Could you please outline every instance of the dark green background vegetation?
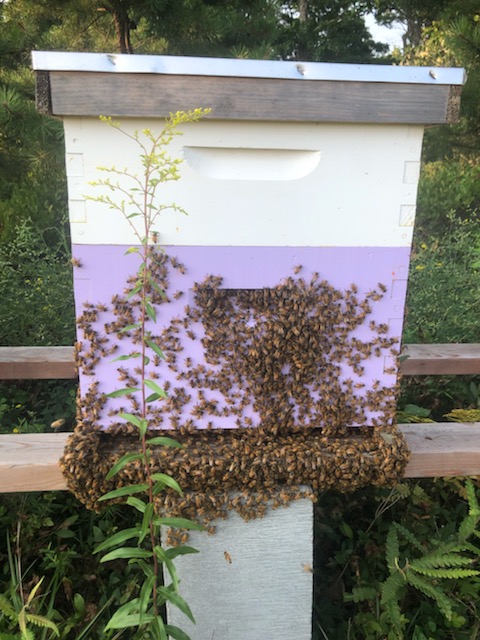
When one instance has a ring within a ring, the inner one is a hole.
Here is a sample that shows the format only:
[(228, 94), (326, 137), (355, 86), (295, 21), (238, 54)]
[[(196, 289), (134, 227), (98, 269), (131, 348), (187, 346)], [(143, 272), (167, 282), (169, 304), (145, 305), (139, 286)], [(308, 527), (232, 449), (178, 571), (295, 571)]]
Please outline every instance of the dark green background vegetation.
[[(354, 62), (466, 66), (469, 77), (463, 93), (461, 121), (456, 125), (429, 129), (426, 134), (403, 342), (479, 342), (480, 210), (480, 14), (476, 0), (227, 0), (42, 0), (12, 0), (0, 3), (0, 345), (72, 345), (74, 338), (74, 319), (61, 122), (38, 115), (34, 106), (34, 82), (30, 64), (30, 50), (110, 51)], [(390, 491), (371, 488), (351, 495), (325, 494), (317, 506), (316, 590), (314, 624), (314, 639), (354, 639), (473, 640), (480, 637), (480, 614), (477, 603), (480, 581), (477, 576), (429, 579), (438, 596), (410, 585), (389, 599), (398, 602), (402, 617), (400, 625), (382, 589), (390, 573), (387, 540), (392, 544), (394, 523), (407, 524), (411, 538), (400, 535), (399, 557), (404, 571), (409, 559), (423, 557), (450, 541), (460, 541), (468, 508), (464, 482), (457, 478), (404, 482)], [(110, 608), (126, 600), (136, 587), (135, 577), (123, 563), (102, 571), (90, 549), (124, 524), (122, 510), (110, 509), (100, 516), (87, 512), (68, 495), (51, 493), (37, 496), (3, 496), (0, 501), (0, 593), (11, 603), (19, 596), (15, 559), (20, 557), (24, 588), (27, 594), (42, 575), (46, 577), (35, 609), (59, 624), (63, 638), (114, 638), (101, 632)], [(64, 418), (68, 427), (74, 425), (74, 384), (33, 381), (0, 385), (0, 432), (48, 431), (53, 420)], [(479, 379), (417, 378), (404, 382), (399, 409), (412, 419), (428, 415), (440, 421), (453, 408), (480, 408)], [(390, 52), (373, 40), (362, 22), (366, 12), (373, 12), (380, 23), (402, 22), (406, 30), (403, 50)], [(14, 637), (14, 622), (0, 612), (0, 638)], [(480, 569), (474, 532), (467, 540), (472, 569)], [(438, 591), (453, 602), (453, 615), (447, 620)], [(36, 635), (44, 640), (52, 634), (47, 628)]]

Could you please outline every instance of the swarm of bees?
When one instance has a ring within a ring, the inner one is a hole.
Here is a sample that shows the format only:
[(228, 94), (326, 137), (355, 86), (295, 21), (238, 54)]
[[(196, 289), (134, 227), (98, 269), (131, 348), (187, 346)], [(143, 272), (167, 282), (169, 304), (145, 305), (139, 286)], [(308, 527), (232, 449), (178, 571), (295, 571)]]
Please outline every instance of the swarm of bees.
[[(221, 276), (208, 276), (193, 288), (194, 303), (185, 306), (183, 317), (174, 317), (154, 340), (165, 354), (165, 361), (156, 356), (147, 376), (163, 380), (162, 367), (167, 367), (170, 377), (163, 385), (169, 396), (162, 402), (149, 405), (149, 426), (154, 431), (165, 429), (185, 445), (182, 450), (157, 447), (152, 453), (152, 464), (176, 478), (186, 493), (182, 497), (169, 489), (158, 497), (158, 511), (204, 521), (209, 526), (233, 509), (247, 519), (263, 516), (268, 505), (275, 508), (330, 488), (346, 492), (368, 484), (393, 484), (403, 475), (409, 452), (394, 422), (397, 385), (383, 386), (378, 379), (369, 385), (362, 381), (368, 360), (397, 354), (398, 339), (388, 336), (388, 326), (369, 319), (374, 303), (385, 295), (386, 287), (380, 284), (362, 297), (354, 284), (342, 292), (315, 273), (306, 280), (300, 264), (275, 287), (252, 290), (222, 288)], [(78, 401), (78, 424), (65, 449), (62, 465), (70, 489), (88, 508), (99, 509), (98, 497), (120, 485), (144, 482), (144, 472), (137, 460), (107, 482), (105, 476), (118, 458), (139, 445), (137, 429), (115, 417), (121, 412), (139, 413), (140, 407), (135, 394), (120, 399), (129, 406), (109, 406), (96, 380)], [(129, 294), (137, 280), (131, 277), (124, 294), (113, 296), (110, 306), (86, 304), (77, 324), (84, 337), (76, 349), (77, 365), (84, 375), (94, 375), (98, 361), (115, 352), (118, 340), (127, 339), (134, 352), (142, 336), (135, 326), (139, 313), (139, 300)], [(149, 293), (155, 306), (167, 302), (171, 268), (184, 275), (186, 266), (162, 252), (151, 250), (151, 272), (165, 295), (152, 287)], [(139, 373), (135, 362), (116, 368), (122, 386), (138, 387)], [(184, 343), (201, 343), (203, 358), (194, 358)], [(358, 328), (368, 326), (368, 339), (359, 338)], [(101, 316), (109, 308), (110, 321), (101, 326)], [(227, 422), (231, 428), (217, 428)], [(177, 289), (172, 298), (181, 298)]]

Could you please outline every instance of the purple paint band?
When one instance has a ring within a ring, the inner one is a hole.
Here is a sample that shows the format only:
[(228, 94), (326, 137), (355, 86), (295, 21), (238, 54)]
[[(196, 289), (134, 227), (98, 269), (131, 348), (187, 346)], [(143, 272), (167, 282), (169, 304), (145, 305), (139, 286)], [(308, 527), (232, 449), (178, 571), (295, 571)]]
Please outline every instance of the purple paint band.
[[(184, 401), (176, 415), (181, 425), (188, 420), (195, 428), (231, 428), (261, 423), (253, 401), (244, 406), (213, 387), (204, 378), (201, 395), (183, 372), (199, 366), (207, 369), (215, 380), (221, 365), (209, 363), (205, 355), (205, 333), (201, 321), (191, 321), (188, 328), (180, 325), (185, 316), (185, 306), (195, 307), (195, 284), (202, 283), (207, 275), (222, 276), (221, 288), (232, 290), (252, 290), (274, 288), (286, 278), (309, 281), (313, 278), (327, 281), (329, 286), (339, 291), (351, 290), (353, 284), (360, 300), (381, 283), (387, 292), (374, 303), (366, 321), (351, 333), (356, 340), (367, 342), (373, 338), (370, 323), (389, 327), (386, 335), (396, 339), (397, 347), (402, 327), (409, 259), (409, 248), (390, 247), (179, 247), (164, 247), (165, 253), (186, 267), (170, 269), (168, 290), (169, 302), (158, 306), (156, 327), (151, 327), (152, 333), (165, 335), (164, 342), (181, 347), (175, 355), (171, 355), (165, 346), (166, 357), (174, 358), (175, 365), (164, 361), (156, 367), (150, 365), (149, 374), (155, 375), (161, 385), (169, 385), (171, 397), (182, 396)], [(73, 254), (83, 267), (75, 270), (75, 296), (78, 316), (84, 312), (84, 303), (111, 305), (112, 296), (122, 295), (128, 278), (137, 271), (139, 260), (138, 254), (124, 255), (128, 247), (107, 245), (74, 245)], [(358, 396), (364, 396), (379, 386), (393, 389), (396, 383), (396, 373), (388, 350), (384, 348), (362, 362), (363, 375), (358, 376), (347, 361), (338, 364), (340, 388), (347, 394), (345, 385), (356, 385)], [(115, 356), (101, 357), (92, 372), (81, 366), (80, 375), (81, 392), (85, 395), (93, 381), (99, 381), (99, 391), (105, 393), (124, 386), (118, 379), (118, 366), (131, 372), (137, 363), (133, 361), (112, 363), (113, 358), (130, 353), (133, 348), (127, 337), (119, 341)], [(105, 327), (119, 320), (109, 310), (98, 314), (91, 326), (98, 336), (105, 335)], [(292, 402), (292, 415), (299, 418), (304, 426), (314, 426), (321, 413), (315, 411), (309, 416)], [(110, 401), (98, 421), (104, 426), (119, 420), (106, 414), (121, 405), (121, 401)], [(366, 424), (382, 417), (381, 412), (368, 409), (352, 423)], [(162, 429), (172, 426), (170, 412), (159, 409), (157, 417)], [(321, 392), (312, 387), (311, 396), (318, 407), (322, 402)], [(80, 331), (78, 337), (86, 352), (90, 340)], [(166, 329), (175, 325), (176, 336), (167, 339)], [(291, 376), (290, 365), (283, 365), (282, 374)], [(198, 408), (202, 404), (213, 409), (202, 413)], [(241, 389), (233, 389), (231, 396), (241, 395)], [(109, 344), (116, 339), (111, 333), (107, 338)], [(257, 321), (252, 317), (251, 326)], [(123, 410), (133, 411), (127, 406)]]

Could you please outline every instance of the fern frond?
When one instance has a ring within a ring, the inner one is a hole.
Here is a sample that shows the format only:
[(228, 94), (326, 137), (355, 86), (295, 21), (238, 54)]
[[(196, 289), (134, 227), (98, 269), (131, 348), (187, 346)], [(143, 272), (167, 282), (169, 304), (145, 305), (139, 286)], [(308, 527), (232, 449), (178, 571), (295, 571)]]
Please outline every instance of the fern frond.
[(32, 602), (35, 597), (37, 592), (40, 588), (44, 580), (45, 576), (42, 576), (42, 577), (38, 582), (32, 589), (29, 595), (26, 603), (26, 607), (29, 608)]
[(345, 594), (344, 598), (346, 601), (358, 603), (361, 602), (375, 600), (377, 596), (377, 591), (374, 587), (363, 586), (359, 587), (353, 587), (351, 594)]
[(393, 573), (382, 583), (381, 588), (381, 603), (385, 605), (392, 601), (398, 601), (400, 595), (400, 591), (405, 587), (406, 583), (404, 576), (398, 571)]
[(474, 516), (480, 517), (480, 506), (476, 495), (476, 491), (475, 486), (471, 478), (467, 478), (465, 483), (465, 487), (469, 508), (469, 515)]
[(58, 628), (53, 622), (46, 617), (34, 614), (27, 613), (26, 616), (27, 621), (32, 624), (39, 627), (51, 629), (58, 638), (60, 635)]
[(395, 631), (398, 635), (399, 640), (404, 637), (403, 634), (403, 629), (405, 621), (405, 617), (402, 615), (401, 610), (399, 604), (397, 600), (392, 600), (385, 604), (385, 610), (392, 625)]
[(469, 544), (462, 540), (455, 539), (448, 542), (442, 542), (435, 547), (434, 551), (427, 555), (443, 556), (447, 555), (451, 553), (456, 554), (463, 551), (467, 550), (466, 545)]
[[(480, 558), (480, 548), (473, 544), (468, 542), (465, 542), (462, 550), (469, 551), (474, 554)], [(474, 532), (475, 535), (480, 538), (480, 532)]]
[(422, 554), (426, 551), (425, 550), (419, 541), (414, 534), (401, 524), (394, 522), (393, 525), (398, 532), (413, 546)]
[(397, 532), (394, 526), (391, 525), (389, 528), (386, 541), (386, 559), (387, 565), (390, 570), (394, 570), (400, 554), (399, 545), (399, 541)]
[(455, 409), (444, 415), (450, 421), (460, 423), (474, 423), (480, 420), (480, 409)]
[(0, 612), (4, 614), (8, 618), (11, 620), (17, 620), (18, 616), (17, 612), (14, 609), (11, 604), (6, 597), (2, 594), (0, 594)]
[(467, 539), (474, 534), (477, 528), (478, 522), (480, 518), (480, 514), (476, 515), (472, 514), (468, 514), (461, 523), (459, 529), (458, 533), (458, 537), (463, 541)]
[(416, 570), (449, 568), (456, 567), (465, 567), (471, 565), (474, 561), (472, 558), (452, 553), (443, 554), (439, 555), (436, 551), (435, 553), (424, 556), (411, 562), (410, 566)]
[(416, 484), (413, 488), (412, 493), (411, 491), (413, 498), (417, 501), (427, 501), (430, 499), (427, 493), (423, 487), (418, 484)]
[(24, 636), (28, 640), (27, 636), (27, 632), (26, 613), (25, 607), (23, 607), (19, 613), (17, 619), (21, 634), (23, 640)]
[(480, 571), (478, 571), (471, 569), (456, 569), (454, 568), (450, 569), (446, 568), (440, 569), (416, 568), (413, 563), (409, 566), (413, 571), (432, 578), (457, 579), (476, 576), (476, 575), (480, 575)]
[(452, 617), (454, 602), (438, 587), (434, 586), (429, 582), (420, 577), (418, 574), (409, 571), (407, 574), (407, 579), (409, 584), (428, 597), (435, 601), (440, 611), (445, 618), (450, 621)]

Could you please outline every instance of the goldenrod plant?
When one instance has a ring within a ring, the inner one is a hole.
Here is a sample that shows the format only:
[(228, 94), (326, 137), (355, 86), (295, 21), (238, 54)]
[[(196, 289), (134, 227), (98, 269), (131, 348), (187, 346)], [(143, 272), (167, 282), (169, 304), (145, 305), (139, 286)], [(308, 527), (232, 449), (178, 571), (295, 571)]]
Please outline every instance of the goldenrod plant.
[[(160, 530), (163, 525), (189, 529), (201, 529), (195, 522), (181, 518), (159, 517), (155, 511), (155, 499), (166, 487), (182, 494), (182, 489), (174, 478), (152, 468), (152, 447), (181, 447), (180, 443), (168, 436), (156, 436), (149, 433), (148, 409), (150, 404), (165, 399), (167, 394), (157, 382), (147, 376), (146, 367), (154, 356), (164, 359), (164, 354), (147, 327), (147, 322), (156, 323), (156, 312), (152, 294), (165, 295), (151, 273), (152, 245), (159, 236), (154, 226), (162, 212), (168, 209), (184, 212), (178, 205), (159, 202), (159, 189), (165, 182), (180, 179), (179, 165), (181, 160), (170, 157), (166, 150), (173, 137), (179, 134), (179, 125), (196, 121), (205, 115), (205, 110), (197, 109), (187, 112), (178, 112), (170, 116), (159, 135), (147, 129), (131, 134), (122, 129), (120, 124), (108, 118), (101, 119), (135, 142), (139, 148), (143, 172), (141, 176), (111, 167), (99, 169), (108, 172), (109, 176), (92, 184), (106, 188), (112, 195), (100, 195), (91, 199), (105, 204), (117, 211), (128, 221), (138, 242), (126, 252), (138, 254), (140, 262), (135, 281), (127, 296), (138, 308), (137, 322), (127, 328), (139, 336), (137, 352), (119, 357), (115, 360), (137, 359), (141, 372), (138, 386), (127, 385), (106, 395), (110, 398), (138, 395), (140, 409), (135, 413), (119, 412), (119, 418), (138, 430), (139, 449), (122, 456), (110, 470), (107, 479), (112, 478), (132, 462), (142, 465), (144, 482), (120, 487), (104, 495), (103, 501), (126, 498), (126, 504), (138, 514), (138, 522), (132, 527), (118, 531), (101, 543), (96, 549), (96, 553), (103, 553), (102, 562), (124, 559), (137, 566), (142, 577), (137, 594), (119, 607), (105, 627), (105, 631), (132, 628), (137, 628), (136, 638), (159, 640), (175, 639), (185, 640), (189, 637), (179, 628), (165, 623), (162, 614), (162, 606), (168, 602), (182, 611), (189, 619), (194, 620), (190, 607), (179, 594), (179, 581), (174, 563), (175, 556), (197, 552), (190, 547), (163, 548), (160, 541)], [(163, 565), (171, 580), (171, 584), (163, 584), (161, 569)]]

